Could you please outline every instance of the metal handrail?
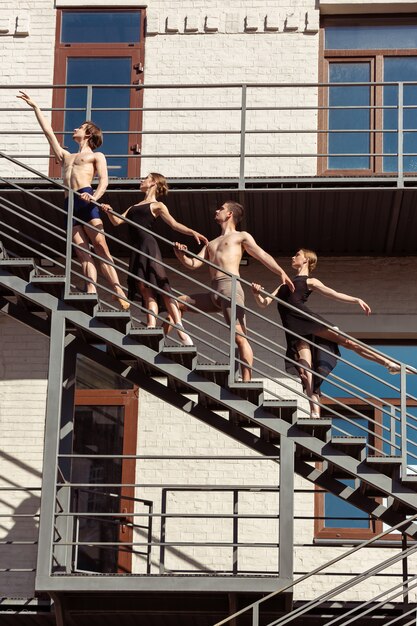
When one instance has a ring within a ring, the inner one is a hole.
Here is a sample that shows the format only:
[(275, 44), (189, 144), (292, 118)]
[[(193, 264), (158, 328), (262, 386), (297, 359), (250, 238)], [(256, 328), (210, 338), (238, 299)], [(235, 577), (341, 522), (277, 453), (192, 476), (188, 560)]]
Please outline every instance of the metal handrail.
[[(240, 616), (252, 610), (258, 614), (260, 606), (272, 598), (279, 594), (292, 589), (302, 582), (321, 572), (331, 566), (356, 553), (367, 546), (372, 544), (395, 530), (398, 530), (409, 523), (417, 520), (417, 514), (411, 517), (363, 542), (344, 553), (319, 566), (303, 576), (294, 581), (292, 581), (280, 589), (267, 595), (224, 619), (214, 624), (213, 626), (223, 626)], [(315, 605), (329, 599), (329, 594), (336, 595), (341, 591), (339, 587), (335, 590), (324, 594), (321, 598), (313, 600), (307, 603), (297, 611), (297, 615), (307, 612), (308, 609)], [(412, 553), (417, 552), (417, 546), (408, 549), (408, 553)], [(386, 563), (392, 564), (393, 560), (392, 557), (383, 562), (384, 569)], [(277, 626), (283, 622), (279, 621), (267, 626)], [(393, 558), (397, 560), (403, 558), (402, 555)], [(294, 610), (287, 618), (296, 614)], [(367, 576), (365, 571), (361, 576)], [(345, 591), (346, 586), (342, 585)]]
[[(172, 244), (172, 242), (161, 236), (145, 228), (139, 226), (127, 218), (125, 218), (126, 223), (136, 228), (144, 231), (150, 233), (161, 241), (165, 243)], [(184, 273), (172, 268), (167, 264), (162, 262), (163, 266), (171, 269), (183, 278), (185, 277), (206, 290), (211, 292), (211, 288), (194, 279), (187, 275), (186, 277)], [(356, 370), (388, 386), (395, 390), (396, 388), (393, 386), (372, 374), (370, 374), (363, 369), (356, 365), (348, 364)], [(22, 164), (11, 157), (0, 152), (0, 156), (3, 156), (7, 159), (12, 161), (16, 164), (21, 166), (30, 171), (35, 171), (31, 168), (30, 168), (24, 164)], [(396, 444), (384, 439), (383, 437), (377, 436), (384, 443), (390, 445), (391, 449), (399, 448)], [(265, 321), (268, 320), (264, 317), (259, 313), (247, 308), (246, 306), (246, 310), (252, 314), (256, 315)], [(202, 261), (208, 266), (214, 269), (220, 269), (216, 265), (205, 259)], [(287, 303), (282, 302), (277, 298), (273, 298), (278, 302), (280, 302), (285, 305), (288, 309), (298, 310)], [(282, 325), (273, 321), (269, 320), (268, 321), (269, 324), (282, 329)], [(56, 186), (61, 187), (61, 185), (55, 181), (44, 175), (41, 175), (46, 179), (51, 182), (55, 184)], [(114, 267), (119, 271), (125, 272), (125, 269), (119, 265), (113, 264)], [(156, 290), (165, 295), (171, 295), (156, 286)], [(129, 244), (125, 244), (128, 250), (134, 251), (136, 249)], [(215, 347), (213, 344), (205, 340), (203, 342), (211, 348)], [(115, 237), (111, 235), (107, 234), (109, 238), (120, 243), (120, 241)], [(254, 371), (261, 375), (265, 375), (265, 373), (258, 369), (254, 368)], [(338, 331), (342, 335), (347, 338), (352, 339), (351, 337), (342, 331)], [(364, 347), (368, 347), (357, 339), (353, 339), (357, 344), (363, 345)], [(222, 273), (231, 277), (232, 277), (232, 273), (222, 270)], [(225, 324), (218, 319), (214, 318), (216, 323), (220, 323), (224, 328)], [(241, 283), (249, 285), (251, 284), (243, 279), (239, 279)], [(314, 316), (311, 316), (305, 313), (305, 317), (315, 320)], [(329, 324), (323, 322), (323, 325), (331, 329), (333, 327)], [(409, 417), (413, 419), (412, 415), (406, 412), (404, 417)], [(106, 292), (112, 292), (109, 289), (100, 285)], [(341, 362), (349, 363), (347, 360), (340, 357)], [(377, 350), (373, 350), (374, 352), (383, 356), (383, 354)], [(231, 356), (233, 360), (234, 354), (233, 350), (230, 350)], [(408, 371), (414, 371), (414, 369), (406, 366)], [(73, 193), (69, 188), (63, 185), (63, 187), (70, 191), (70, 194)], [(80, 278), (83, 278), (79, 272), (75, 274)], [(99, 258), (93, 251), (92, 254), (93, 257)], [(197, 256), (190, 252), (189, 251), (189, 255), (193, 257)], [(190, 305), (190, 310), (195, 309), (194, 305)], [(361, 389), (362, 393), (367, 393), (366, 390)], [(388, 414), (388, 411), (383, 409), (382, 411)], [(294, 336), (299, 337), (296, 333), (292, 333)], [(345, 419), (347, 418), (339, 414), (340, 418), (341, 417)], [(91, 225), (88, 226), (93, 229), (98, 231), (98, 229), (94, 229)], [(145, 257), (150, 255), (143, 253)], [(299, 394), (303, 397), (305, 397), (305, 394)], [(296, 366), (296, 361), (292, 363)], [(369, 404), (369, 400), (366, 400), (367, 404)], [(80, 223), (83, 223), (82, 220), (79, 220)], [(359, 428), (363, 429), (363, 425)], [(356, 395), (351, 392), (353, 396)], [(202, 259), (198, 256), (199, 260)], [(74, 244), (73, 247), (77, 247)], [(232, 372), (234, 369), (232, 366)], [(356, 412), (357, 416), (358, 414), (357, 410)], [(175, 300), (177, 298), (174, 296)], [(254, 342), (256, 345), (256, 340)], [(356, 387), (357, 390), (360, 389)], [(411, 397), (412, 399), (416, 398)], [(369, 418), (367, 418), (369, 422)], [(128, 272), (125, 273), (129, 274)]]
[[(202, 84), (198, 83), (180, 84), (119, 84), (115, 85), (89, 84), (0, 85), (0, 90), (36, 89), (40, 91), (84, 89), (91, 96), (93, 90), (107, 89), (143, 91), (166, 90), (184, 90), (185, 94), (190, 88), (201, 91), (230, 90), (241, 95), (239, 106), (182, 106), (180, 101), (179, 106), (93, 107), (91, 97), (87, 98), (85, 107), (44, 107), (45, 111), (69, 112), (78, 111), (86, 111), (86, 117), (90, 120), (92, 111), (108, 111), (145, 112), (212, 111), (233, 111), (240, 112), (240, 124), (235, 128), (216, 129), (198, 128), (190, 130), (175, 129), (149, 129), (137, 128), (125, 130), (112, 130), (106, 131), (109, 135), (132, 134), (141, 136), (150, 135), (174, 134), (195, 135), (235, 135), (240, 138), (240, 150), (233, 154), (228, 151), (219, 155), (207, 152), (186, 154), (141, 153), (141, 158), (163, 159), (168, 158), (200, 157), (210, 159), (236, 159), (238, 171), (234, 177), (240, 189), (244, 188), (247, 180), (246, 171), (246, 160), (254, 158), (275, 158), (279, 159), (295, 157), (324, 159), (333, 156), (338, 158), (345, 156), (398, 158), (397, 187), (404, 187), (404, 173), (402, 165), (404, 157), (415, 156), (414, 152), (404, 152), (403, 138), (404, 134), (417, 132), (415, 128), (384, 128), (370, 128), (350, 129), (316, 128), (314, 121), (311, 128), (288, 129), (284, 128), (248, 128), (246, 113), (274, 111), (310, 111), (317, 114), (321, 112), (353, 110), (382, 111), (398, 111), (398, 121), (402, 120), (404, 111), (415, 109), (417, 105), (407, 104), (402, 101), (397, 104), (342, 105), (298, 104), (266, 105), (248, 103), (246, 94), (253, 90), (286, 90), (303, 89), (313, 92), (313, 98), (318, 90), (324, 90), (351, 87), (355, 88), (366, 87), (373, 89), (380, 87), (396, 87), (400, 96), (405, 86), (416, 85), (415, 81), (370, 81), (355, 83), (348, 82), (338, 83), (325, 82), (285, 83), (255, 83), (251, 82)], [(263, 133), (274, 135), (305, 134), (330, 136), (344, 133), (398, 135), (397, 150), (393, 152), (362, 152), (343, 155), (330, 150), (318, 152), (282, 152), (263, 154), (245, 150), (245, 136)], [(12, 129), (4, 132), (12, 134), (40, 135), (42, 131), (16, 131)], [(129, 154), (113, 154), (114, 158), (132, 159), (138, 156)], [(24, 153), (25, 158), (54, 158), (49, 155), (37, 155)], [(16, 107), (0, 107), (1, 111), (16, 113)], [(63, 137), (71, 131), (56, 131)], [(18, 112), (27, 112), (28, 109), (19, 108)], [(23, 157), (22, 152), (15, 156)]]

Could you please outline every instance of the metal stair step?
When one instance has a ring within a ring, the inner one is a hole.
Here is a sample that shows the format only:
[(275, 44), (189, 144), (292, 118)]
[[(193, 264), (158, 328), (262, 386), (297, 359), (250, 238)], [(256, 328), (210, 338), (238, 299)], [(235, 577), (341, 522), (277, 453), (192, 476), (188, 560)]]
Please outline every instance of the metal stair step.
[(19, 277), (25, 279), (23, 280), (29, 281), (31, 273), (36, 267), (36, 264), (34, 258), (16, 258), (12, 259), (0, 259), (0, 269), (4, 269)]
[(150, 329), (143, 327), (130, 326), (127, 330), (127, 334), (132, 337), (142, 345), (146, 346), (150, 348), (155, 351), (159, 352), (163, 348), (164, 334), (162, 328), (154, 328)]
[(323, 441), (326, 441), (328, 432), (332, 429), (332, 420), (327, 418), (297, 418), (296, 423), (296, 427), (311, 435)]
[(366, 463), (373, 468), (386, 475), (391, 477), (400, 475), (399, 474), (402, 462), (400, 457), (396, 456), (376, 456), (368, 455), (366, 458)]
[(182, 346), (180, 347), (164, 347), (161, 351), (162, 355), (183, 366), (190, 370), (194, 369), (195, 365), (196, 365), (197, 353), (195, 346)]
[(333, 436), (330, 441), (331, 445), (338, 449), (343, 451), (348, 455), (358, 460), (364, 460), (366, 452), (367, 439), (364, 437), (338, 436)]
[(195, 368), (195, 372), (199, 375), (220, 386), (225, 387), (227, 384), (230, 368), (228, 365), (220, 364), (198, 364)]
[(126, 334), (127, 328), (131, 318), (129, 311), (125, 311), (110, 309), (105, 309), (101, 307), (97, 309), (94, 316), (95, 318), (103, 321), (109, 326), (125, 334)]
[(263, 383), (255, 381), (251, 382), (236, 382), (229, 385), (229, 389), (235, 394), (243, 399), (248, 401), (255, 405), (259, 405), (261, 400), (263, 399), (264, 387)]
[(274, 399), (267, 399), (262, 401), (262, 406), (275, 417), (282, 419), (290, 423), (294, 422), (296, 418), (297, 402), (296, 400)]
[(98, 299), (97, 294), (92, 294), (84, 292), (73, 292), (65, 297), (65, 301), (73, 307), (79, 309), (79, 310), (92, 316), (94, 311), (98, 304)]
[(39, 285), (43, 290), (59, 298), (63, 296), (63, 290), (65, 286), (65, 275), (44, 275), (35, 273), (37, 270), (33, 270), (30, 277), (30, 282), (35, 285)]

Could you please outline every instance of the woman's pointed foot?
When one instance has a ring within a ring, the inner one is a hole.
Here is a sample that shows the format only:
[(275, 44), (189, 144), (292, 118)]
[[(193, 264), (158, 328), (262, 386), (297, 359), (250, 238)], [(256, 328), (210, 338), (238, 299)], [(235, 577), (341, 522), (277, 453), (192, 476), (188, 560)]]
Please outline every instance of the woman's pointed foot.
[(130, 302), (129, 302), (125, 299), (123, 297), (114, 295), (112, 298), (115, 302), (116, 301), (122, 310), (123, 311), (128, 311), (130, 307)]
[(184, 330), (182, 325), (178, 324), (175, 327), (177, 331), (178, 335), (180, 341), (183, 346), (193, 346), (194, 344), (192, 339)]

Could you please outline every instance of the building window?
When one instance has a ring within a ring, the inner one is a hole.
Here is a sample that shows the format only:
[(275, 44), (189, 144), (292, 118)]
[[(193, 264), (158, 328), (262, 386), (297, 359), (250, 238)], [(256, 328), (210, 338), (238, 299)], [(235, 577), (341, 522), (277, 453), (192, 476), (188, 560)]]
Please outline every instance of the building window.
[[(85, 485), (71, 488), (71, 511), (75, 513), (73, 533), (75, 543), (73, 559), (75, 571), (102, 573), (128, 573), (132, 571), (132, 548), (129, 544), (133, 539), (134, 518), (128, 515), (134, 513), (135, 493), (134, 487), (136, 462), (134, 458), (125, 459), (120, 456), (136, 454), (138, 408), (138, 391), (133, 385), (101, 366), (79, 355), (77, 362), (77, 375), (74, 414), (73, 455), (82, 455), (71, 460), (71, 482)], [(117, 455), (111, 459), (105, 455)], [(130, 486), (114, 486), (118, 484)]]
[[(336, 375), (364, 390), (363, 396), (375, 396), (379, 399), (372, 399), (372, 405), (357, 398), (353, 398), (351, 393), (333, 385), (330, 378), (322, 385), (323, 401), (327, 408), (322, 411), (323, 417), (328, 416), (332, 418), (332, 436), (365, 437), (367, 442), (366, 449), (366, 456), (385, 455), (394, 456), (399, 455), (400, 445), (400, 393), (387, 385), (399, 385), (399, 377), (392, 377), (376, 363), (366, 361), (366, 371), (382, 380), (372, 379), (342, 362), (337, 365)], [(367, 539), (383, 531), (382, 522), (373, 520), (360, 510), (330, 493), (317, 492), (315, 500), (315, 538), (325, 540)], [(417, 399), (417, 377), (409, 374), (407, 381), (407, 459), (408, 472), (417, 471)], [(417, 352), (415, 343), (392, 343), (388, 344), (372, 343), (376, 349), (412, 366), (417, 368)], [(363, 368), (365, 362), (355, 353), (342, 349), (341, 354), (344, 359)], [(343, 479), (346, 485), (353, 486), (355, 479)], [(390, 539), (398, 539), (401, 535), (397, 534), (386, 537)], [(342, 417), (334, 417), (334, 412), (338, 413)]]
[[(142, 107), (142, 91), (125, 86), (142, 81), (144, 58), (144, 12), (140, 10), (58, 10), (57, 15), (54, 85), (68, 85), (66, 89), (54, 88), (53, 103), (53, 128), (63, 133), (63, 143), (71, 152), (79, 148), (71, 139), (73, 129), (89, 118), (104, 130), (104, 140), (102, 150), (107, 156), (110, 176), (117, 178), (140, 176), (140, 159), (128, 156), (140, 153), (140, 134), (142, 115), (138, 109)], [(51, 175), (60, 176), (58, 165), (53, 165)], [(85, 87), (69, 87), (73, 85), (91, 85), (89, 89)]]
[[(417, 81), (417, 24), (400, 18), (391, 20), (359, 18), (347, 20), (326, 18), (323, 24), (323, 61), (320, 72), (320, 81), (329, 84), (322, 88), (321, 102), (325, 106), (320, 115), (320, 127), (331, 132), (320, 134), (319, 153), (328, 155), (319, 159), (319, 173), (381, 174), (397, 173), (399, 169), (399, 122), (403, 129), (402, 164), (403, 171), (410, 174), (417, 171), (417, 135), (414, 122), (414, 108), (417, 104), (417, 85), (403, 83)], [(404, 108), (397, 108), (402, 99)], [(382, 82), (395, 84), (383, 86)]]

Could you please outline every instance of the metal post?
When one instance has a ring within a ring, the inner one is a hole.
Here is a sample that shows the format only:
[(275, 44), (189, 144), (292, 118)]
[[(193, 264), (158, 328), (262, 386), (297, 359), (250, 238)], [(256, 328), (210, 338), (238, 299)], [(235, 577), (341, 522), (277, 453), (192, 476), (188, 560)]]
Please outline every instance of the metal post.
[(397, 186), (402, 188), (404, 185), (404, 166), (403, 161), (404, 143), (404, 138), (403, 131), (404, 127), (403, 122), (404, 107), (403, 109), (404, 101), (404, 83), (400, 82), (398, 85), (398, 146), (397, 150), (398, 154), (398, 175)]
[(52, 311), (49, 356), (48, 387), (46, 406), (45, 435), (44, 445), (42, 495), (41, 501), (37, 563), (35, 589), (44, 589), (51, 574), (53, 551), (56, 500), (57, 460), (59, 446), (60, 426), (60, 418), (62, 402), (63, 374), (63, 369), (65, 342), (65, 315), (58, 311)]
[(237, 277), (232, 275), (232, 287), (231, 300), (230, 307), (231, 305), (230, 324), (230, 353), (229, 385), (235, 383), (235, 374), (236, 366), (235, 349), (236, 341), (235, 337), (236, 333), (236, 295)]
[(254, 605), (252, 611), (252, 626), (259, 626), (259, 605), (258, 603)]
[(293, 561), (294, 521), (294, 457), (295, 451), (294, 444), (287, 438), (281, 437), (279, 473), (279, 548), (278, 559), (279, 577), (284, 579), (293, 580)]
[(93, 86), (91, 85), (87, 85), (87, 90), (86, 111), (86, 118), (87, 120), (91, 120), (92, 116), (92, 106), (93, 90)]
[(66, 249), (65, 272), (65, 280), (64, 297), (66, 298), (69, 296), (71, 287), (71, 270), (72, 248), (72, 227), (73, 223), (74, 201), (74, 192), (70, 189), (68, 197), (67, 231), (66, 238)]
[[(404, 556), (402, 560), (402, 567), (403, 589), (403, 599), (404, 605), (408, 606), (409, 602), (408, 585), (408, 561), (407, 556)], [(402, 551), (404, 555), (407, 549), (407, 535), (404, 533), (402, 533)]]
[(396, 453), (396, 447), (395, 449), (396, 443), (396, 407), (392, 405), (390, 412), (390, 455), (395, 455)]
[(406, 415), (407, 407), (406, 384), (406, 367), (404, 363), (401, 363), (400, 382), (400, 413), (401, 435), (401, 449), (402, 463), (401, 474), (403, 479), (407, 474), (407, 419)]
[(240, 141), (240, 156), (239, 179), (239, 190), (245, 189), (245, 155), (246, 147), (245, 149), (246, 137), (246, 109), (247, 89), (247, 85), (242, 85), (241, 100), (241, 118)]
[(160, 553), (159, 574), (164, 576), (165, 572), (165, 565), (164, 561), (165, 557), (165, 551), (166, 529), (166, 515), (167, 493), (166, 489), (162, 489), (161, 504), (161, 517), (160, 540)]
[[(238, 575), (238, 545), (237, 547), (238, 539), (238, 517), (234, 517), (233, 520), (233, 558), (232, 567), (233, 575)], [(239, 494), (237, 490), (233, 490), (233, 512), (235, 516), (237, 516), (238, 512), (238, 502)]]
[[(60, 424), (59, 449), (59, 454), (71, 454), (73, 445), (74, 419), (74, 402), (76, 382), (76, 366), (77, 352), (75, 348), (75, 337), (71, 335), (66, 338), (66, 345), (64, 353), (63, 373), (62, 408)], [(73, 539), (74, 517), (65, 515), (71, 511), (72, 490), (66, 487), (57, 490), (56, 498), (59, 509), (64, 515), (56, 517), (56, 527), (58, 535), (66, 545), (60, 547), (58, 544), (55, 548), (54, 558), (59, 571), (70, 572), (73, 559), (73, 548), (69, 544)], [(59, 476), (66, 482), (71, 482), (71, 458), (59, 459), (58, 466)]]

